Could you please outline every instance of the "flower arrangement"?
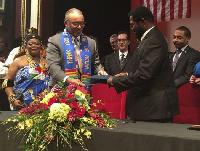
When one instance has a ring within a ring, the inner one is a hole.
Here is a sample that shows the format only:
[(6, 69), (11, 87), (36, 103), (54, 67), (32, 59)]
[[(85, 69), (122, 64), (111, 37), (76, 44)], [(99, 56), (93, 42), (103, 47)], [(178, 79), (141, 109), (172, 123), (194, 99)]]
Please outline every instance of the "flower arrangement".
[(80, 87), (75, 84), (71, 84), (66, 88), (64, 82), (59, 82), (57, 86), (49, 93), (46, 91), (40, 94), (39, 98), (36, 98), (34, 102), (30, 107), (24, 108), (19, 111), (18, 115), (4, 122), (6, 124), (11, 121), (13, 122), (17, 122), (16, 126), (8, 128), (8, 131), (16, 130), (16, 134), (22, 138), (21, 143), (21, 148), (27, 151), (33, 151), (35, 150), (42, 151), (48, 148), (48, 146), (53, 140), (59, 143), (63, 146), (68, 146), (72, 149), (71, 142), (72, 140), (80, 144), (83, 150), (87, 150), (84, 145), (83, 136), (91, 140), (91, 134), (90, 127), (106, 127), (111, 128), (116, 126), (115, 120), (111, 118), (105, 113), (100, 112), (91, 110), (88, 100), (92, 98), (87, 96), (86, 90)]

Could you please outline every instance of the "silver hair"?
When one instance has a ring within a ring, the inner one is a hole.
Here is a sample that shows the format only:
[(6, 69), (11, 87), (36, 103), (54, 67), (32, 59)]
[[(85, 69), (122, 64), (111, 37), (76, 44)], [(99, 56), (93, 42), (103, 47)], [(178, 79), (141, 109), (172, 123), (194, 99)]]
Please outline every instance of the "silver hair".
[(116, 37), (118, 37), (118, 35), (116, 34), (114, 34), (110, 36), (110, 39)]
[(73, 8), (69, 9), (65, 14), (65, 18), (64, 21), (70, 20), (69, 19), (69, 14), (72, 13), (77, 12), (77, 13), (82, 15), (83, 14), (80, 10), (75, 8)]

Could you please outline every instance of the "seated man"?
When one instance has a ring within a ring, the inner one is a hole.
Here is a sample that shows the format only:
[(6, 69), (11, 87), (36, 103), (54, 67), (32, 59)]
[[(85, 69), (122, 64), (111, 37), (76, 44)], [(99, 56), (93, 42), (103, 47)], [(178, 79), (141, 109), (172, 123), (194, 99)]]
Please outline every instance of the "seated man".
[(188, 45), (189, 41), (191, 38), (191, 34), (190, 30), (186, 27), (185, 26), (181, 26), (176, 29), (174, 34), (173, 37), (173, 42), (176, 48), (176, 51), (171, 53), (170, 54), (169, 56), (172, 64), (173, 70), (173, 77), (177, 88), (184, 84), (188, 82), (189, 82), (190, 76), (192, 75), (194, 67), (196, 64), (200, 59), (200, 53)]
[(132, 52), (131, 54), (128, 50), (128, 47), (130, 43), (129, 37), (127, 32), (123, 31), (120, 31), (118, 34), (118, 41), (117, 43), (119, 51), (115, 51), (115, 52), (107, 56), (105, 62), (105, 71), (110, 75), (114, 75), (118, 74), (122, 72), (126, 72), (128, 70), (130, 61), (132, 57)]

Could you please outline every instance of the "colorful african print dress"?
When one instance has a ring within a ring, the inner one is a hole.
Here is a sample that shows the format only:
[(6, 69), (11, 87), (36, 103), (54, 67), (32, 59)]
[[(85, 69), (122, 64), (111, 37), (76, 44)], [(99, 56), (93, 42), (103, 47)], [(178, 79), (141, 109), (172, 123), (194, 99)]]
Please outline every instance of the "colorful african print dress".
[(43, 70), (39, 65), (38, 62), (36, 65), (35, 63), (35, 68), (34, 68), (30, 66), (26, 66), (20, 69), (15, 77), (15, 84), (13, 88), (14, 91), (18, 99), (26, 106), (28, 106), (34, 101), (33, 98), (37, 98), (38, 94), (39, 94), (48, 88), (48, 84), (49, 78), (47, 75), (47, 70)]

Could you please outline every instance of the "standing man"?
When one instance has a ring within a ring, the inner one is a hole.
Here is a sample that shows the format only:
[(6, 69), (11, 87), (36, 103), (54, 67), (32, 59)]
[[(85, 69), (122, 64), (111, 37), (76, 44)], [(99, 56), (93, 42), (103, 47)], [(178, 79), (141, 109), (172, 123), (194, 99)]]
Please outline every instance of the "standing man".
[[(118, 50), (117, 39), (117, 34), (114, 34), (110, 36), (110, 44), (113, 51), (112, 53), (114, 53), (118, 51), (119, 49)], [(109, 54), (107, 55), (106, 55), (101, 59), (101, 63), (105, 68), (105, 61), (108, 55), (111, 55)]]
[(168, 54), (168, 49), (166, 41), (162, 34), (154, 24), (154, 20), (152, 12), (147, 8), (143, 6), (139, 6), (134, 9), (129, 13), (130, 21), (130, 26), (137, 36), (142, 34), (141, 41), (138, 47), (135, 51), (132, 59), (130, 67), (127, 74), (122, 74), (125, 76), (111, 77), (107, 81), (109, 85), (113, 85), (115, 89), (118, 93), (127, 90), (126, 111), (127, 116), (131, 119), (146, 121), (157, 122), (172, 122), (173, 116), (179, 114), (178, 98), (175, 85), (173, 79), (172, 71), (170, 62)]
[(176, 51), (175, 52), (171, 52), (169, 56), (170, 56), (170, 58), (173, 70), (173, 75), (176, 86), (177, 87), (179, 87), (184, 84), (189, 82), (189, 80), (193, 72), (194, 68), (198, 61), (200, 61), (200, 53), (189, 46), (188, 44), (191, 38), (191, 32), (188, 28), (184, 26), (179, 26), (175, 31), (173, 37), (173, 42), (176, 49)]
[(74, 82), (82, 86), (86, 86), (83, 84), (89, 80), (85, 78), (93, 73), (96, 74), (105, 74), (102, 67), (100, 63), (98, 52), (95, 40), (92, 39), (84, 35), (82, 32), (85, 25), (84, 17), (81, 11), (75, 8), (72, 8), (66, 12), (65, 17), (64, 23), (65, 27), (64, 31), (49, 38), (48, 42), (47, 53), (47, 57), (48, 71), (50, 75), (50, 80), (49, 84), (50, 88), (55, 85), (59, 81), (65, 81), (66, 83), (70, 83)]
[(128, 71), (129, 65), (130, 65), (130, 61), (132, 57), (132, 53), (129, 52), (128, 49), (130, 42), (128, 34), (126, 31), (120, 31), (118, 34), (117, 40), (117, 44), (119, 49), (119, 52), (118, 50), (114, 53), (111, 54), (106, 57), (105, 64), (105, 70), (109, 75), (113, 75), (113, 76), (122, 72), (124, 72)]

